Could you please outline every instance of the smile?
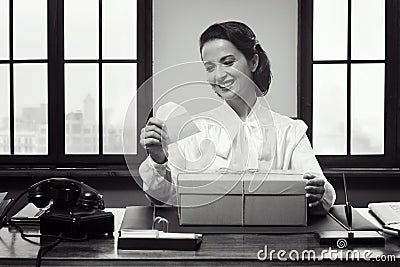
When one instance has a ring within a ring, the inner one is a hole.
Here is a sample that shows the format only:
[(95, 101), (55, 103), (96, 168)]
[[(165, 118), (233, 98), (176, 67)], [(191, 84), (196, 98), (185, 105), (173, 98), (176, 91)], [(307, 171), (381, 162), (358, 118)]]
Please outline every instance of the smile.
[(233, 80), (222, 84), (217, 84), (218, 87), (222, 90), (229, 90), (232, 85), (233, 85), (235, 81)]

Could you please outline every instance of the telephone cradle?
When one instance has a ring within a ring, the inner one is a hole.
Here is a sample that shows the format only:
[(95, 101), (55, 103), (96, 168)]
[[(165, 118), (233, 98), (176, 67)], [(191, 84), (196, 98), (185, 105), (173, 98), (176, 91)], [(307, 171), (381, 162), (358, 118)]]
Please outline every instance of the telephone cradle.
[(110, 212), (106, 212), (99, 209), (87, 212), (77, 212), (73, 214), (53, 212), (47, 212), (40, 216), (40, 230), (41, 234), (46, 234), (57, 235), (61, 234), (66, 237), (77, 238), (87, 235), (89, 237), (107, 234), (109, 236), (113, 236), (114, 226), (114, 215)]

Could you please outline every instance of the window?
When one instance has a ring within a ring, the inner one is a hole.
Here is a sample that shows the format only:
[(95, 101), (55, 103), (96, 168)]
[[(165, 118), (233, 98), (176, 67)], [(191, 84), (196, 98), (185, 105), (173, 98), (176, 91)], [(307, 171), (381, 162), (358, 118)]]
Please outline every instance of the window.
[(309, 126), (308, 134), (322, 167), (393, 167), (397, 165), (396, 160), (397, 131), (396, 127), (398, 118), (396, 97), (398, 93), (398, 40), (399, 26), (395, 24), (399, 17), (399, 4), (394, 0), (316, 0), (312, 1), (300, 1), (300, 52), (299, 115)]
[[(146, 111), (151, 109), (152, 92), (141, 92), (136, 89), (152, 74), (151, 35), (151, 1), (141, 0), (53, 0), (0, 0), (0, 73), (0, 162), (9, 166), (19, 165), (61, 167), (71, 166), (75, 167), (125, 165), (124, 153), (128, 154), (131, 162), (140, 163), (144, 157), (144, 151), (138, 149), (139, 130), (145, 123)], [(128, 147), (123, 147), (123, 130), (125, 126), (134, 136)], [(129, 111), (135, 113), (125, 122), (125, 115), (132, 100), (132, 106)]]

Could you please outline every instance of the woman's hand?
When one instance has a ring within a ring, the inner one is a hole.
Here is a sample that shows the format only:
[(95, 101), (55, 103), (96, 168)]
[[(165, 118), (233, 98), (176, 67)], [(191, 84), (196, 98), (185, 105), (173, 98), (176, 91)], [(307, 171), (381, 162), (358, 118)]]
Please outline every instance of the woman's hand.
[(305, 191), (306, 189), (306, 196), (308, 200), (309, 206), (310, 207), (315, 207), (320, 205), (322, 201), (325, 191), (325, 181), (324, 179), (320, 177), (316, 177), (315, 175), (309, 173), (305, 173), (303, 177), (308, 180), (306, 184)]
[(153, 117), (148, 120), (148, 121), (145, 127), (141, 129), (140, 140), (140, 144), (146, 149), (148, 153), (155, 162), (161, 164), (167, 161), (166, 151), (167, 147), (166, 142), (168, 136), (165, 129), (165, 125), (163, 128), (163, 121), (157, 118)]

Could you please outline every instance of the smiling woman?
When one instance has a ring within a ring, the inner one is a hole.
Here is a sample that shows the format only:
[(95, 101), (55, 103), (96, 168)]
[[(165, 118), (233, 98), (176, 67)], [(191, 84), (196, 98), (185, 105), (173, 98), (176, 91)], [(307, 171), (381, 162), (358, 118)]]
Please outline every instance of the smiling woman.
[(200, 38), (200, 50), (208, 81), (212, 88), (224, 102), (221, 106), (203, 113), (194, 120), (200, 131), (172, 145), (165, 146), (165, 140), (168, 140), (168, 130), (164, 126), (164, 122), (158, 118), (150, 118), (146, 126), (142, 130), (140, 142), (150, 155), (138, 168), (143, 182), (143, 188), (151, 200), (176, 205), (176, 183), (178, 174), (184, 172), (214, 172), (223, 169), (238, 171), (253, 170), (265, 171), (276, 170), (295, 170), (302, 173), (307, 182), (305, 190), (311, 212), (327, 212), (335, 200), (335, 192), (331, 184), (326, 180), (316, 159), (306, 133), (307, 127), (303, 121), (291, 119), (270, 110), (268, 104), (263, 97), (268, 91), (271, 80), (271, 73), (269, 60), (252, 30), (242, 22), (230, 21), (212, 25), (204, 31)]
[[(228, 54), (222, 56), (220, 60), (224, 65), (231, 66), (238, 61), (241, 63), (247, 63), (247, 66), (241, 64), (241, 69), (238, 69), (239, 65), (234, 67), (243, 73), (247, 71), (246, 67), (250, 67), (251, 73), (246, 73), (247, 77), (251, 78), (261, 91), (261, 95), (265, 95), (268, 91), (272, 78), (270, 62), (266, 53), (262, 48), (254, 33), (245, 24), (238, 22), (225, 22), (227, 23), (215, 24), (209, 27), (200, 37), (200, 53), (205, 64), (211, 63), (204, 57), (209, 56), (218, 56), (217, 52), (224, 52)], [(215, 41), (216, 43), (209, 41)], [(220, 48), (217, 50), (214, 48)]]
[(221, 39), (215, 39), (217, 40), (210, 41), (204, 46), (202, 56), (207, 73), (208, 80), (212, 87), (218, 95), (228, 101), (234, 100), (236, 98), (247, 99), (248, 92), (247, 88), (253, 86), (251, 79), (252, 74), (251, 70), (254, 70), (257, 66), (258, 62), (258, 58), (255, 54), (251, 60), (247, 60), (240, 51), (235, 48), (233, 44), (228, 41)]
[[(271, 81), (272, 76), (270, 68), (270, 63), (266, 53), (262, 48), (251, 29), (244, 24), (239, 22), (227, 22), (210, 26), (200, 37), (200, 51), (202, 59), (206, 68), (208, 80), (217, 94), (221, 96), (228, 103), (237, 98), (246, 102), (248, 106), (252, 106), (255, 102), (255, 97), (265, 95), (268, 91)], [(234, 109), (241, 118), (247, 114), (238, 114), (241, 111)]]

